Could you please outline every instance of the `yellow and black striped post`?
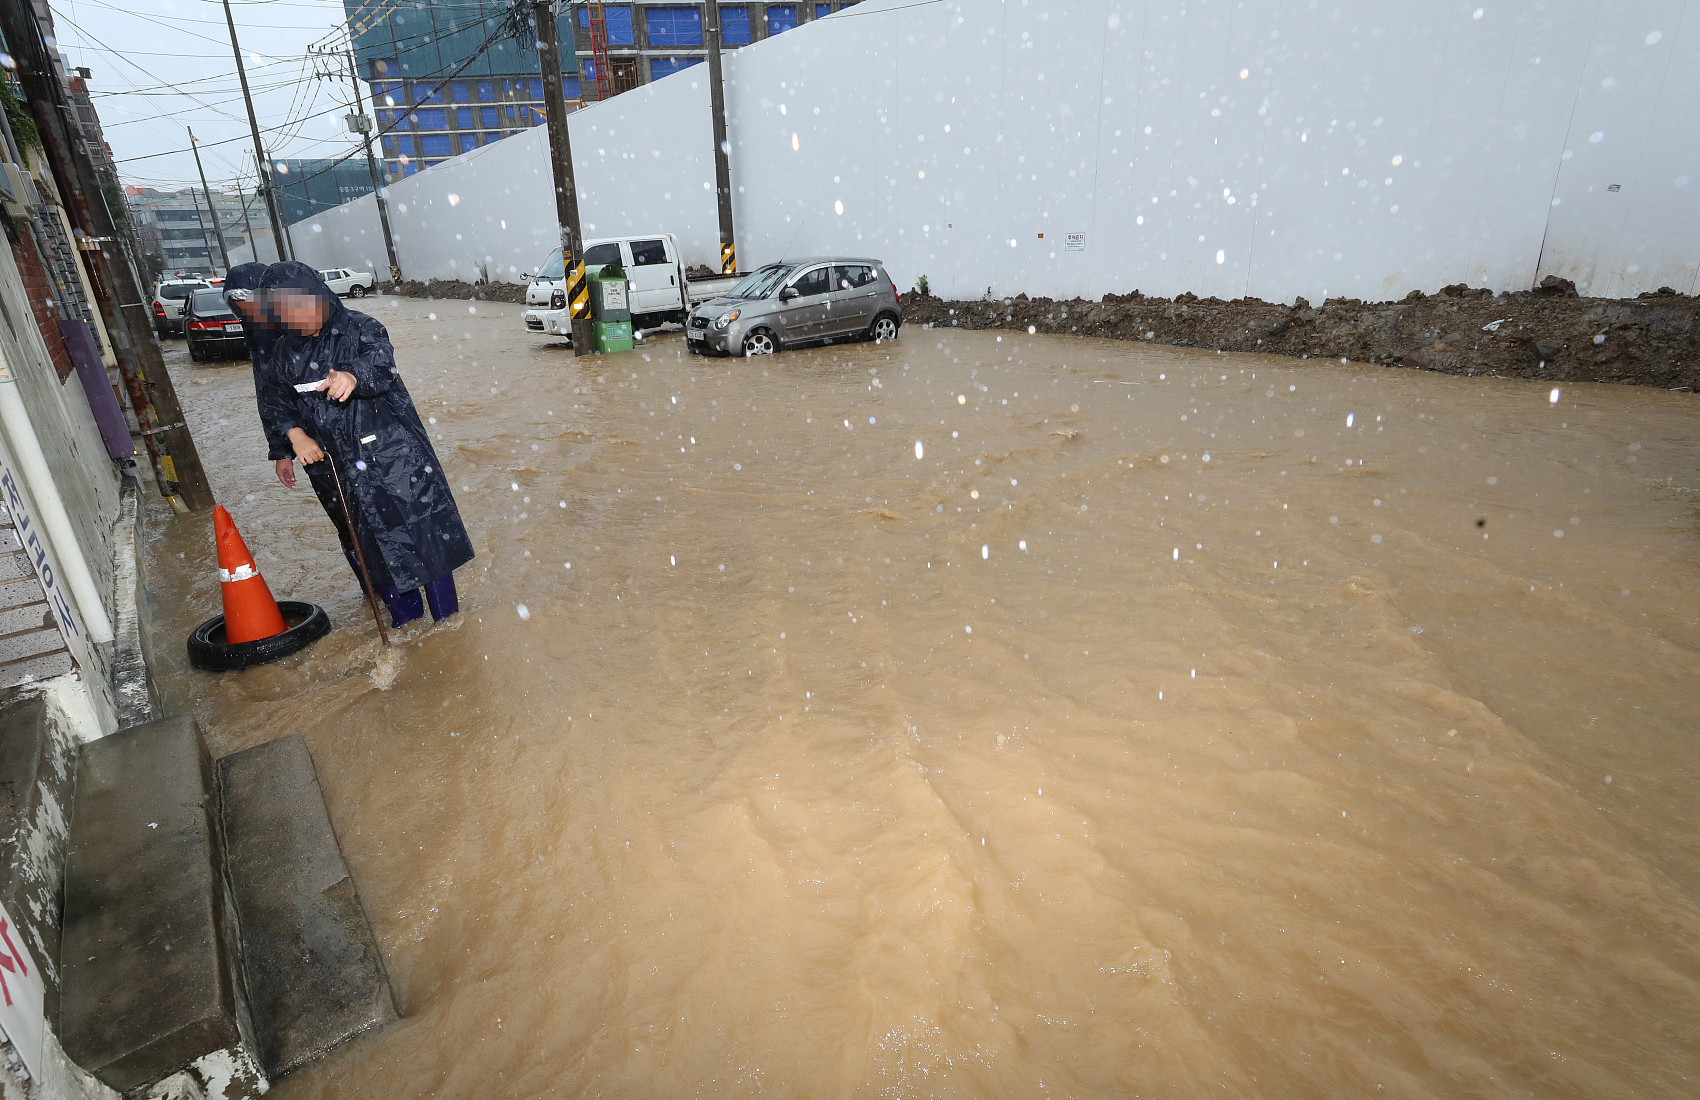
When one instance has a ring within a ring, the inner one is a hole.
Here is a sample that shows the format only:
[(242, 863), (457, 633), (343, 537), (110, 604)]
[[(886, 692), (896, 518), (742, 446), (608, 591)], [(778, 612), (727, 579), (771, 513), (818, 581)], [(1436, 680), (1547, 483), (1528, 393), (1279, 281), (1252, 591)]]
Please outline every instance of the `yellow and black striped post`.
[(569, 274), (566, 289), (566, 297), (571, 310), (570, 317), (574, 319), (588, 318), (590, 314), (589, 295), (584, 263), (580, 261), (573, 266)]
[(736, 273), (735, 247), (731, 242), (723, 242), (721, 246), (722, 262), (722, 274), (728, 277)]

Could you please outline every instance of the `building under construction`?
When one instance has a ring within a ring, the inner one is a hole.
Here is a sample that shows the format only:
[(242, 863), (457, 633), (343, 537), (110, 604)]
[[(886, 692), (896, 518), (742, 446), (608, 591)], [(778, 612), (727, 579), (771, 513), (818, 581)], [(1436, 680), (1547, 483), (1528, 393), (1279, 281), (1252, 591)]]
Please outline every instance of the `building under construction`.
[[(499, 31), (510, 7), (495, 0), (435, 0), (405, 5), (389, 0), (344, 0), (360, 69), (369, 83), (380, 127), (396, 126), (382, 141), (387, 175), (397, 179), (544, 122), (543, 75), (537, 49)], [(575, 3), (561, 24), (562, 88), (570, 109), (604, 99), (706, 60), (704, 4), (646, 3), (627, 4)], [(734, 48), (770, 37), (853, 4), (856, 0), (833, 0), (824, 4), (720, 4), (723, 46)]]

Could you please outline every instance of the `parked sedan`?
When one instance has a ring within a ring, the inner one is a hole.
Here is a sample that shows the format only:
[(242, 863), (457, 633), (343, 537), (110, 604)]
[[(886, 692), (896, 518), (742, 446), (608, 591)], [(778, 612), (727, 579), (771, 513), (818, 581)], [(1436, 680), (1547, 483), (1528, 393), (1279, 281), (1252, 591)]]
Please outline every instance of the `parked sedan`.
[(694, 352), (725, 355), (770, 354), (788, 345), (861, 338), (894, 339), (903, 321), (896, 287), (879, 261), (865, 258), (816, 258), (773, 263), (752, 273), (727, 295), (693, 308), (686, 325), (687, 346)]
[(375, 291), (375, 279), (371, 272), (355, 271), (351, 269), (329, 269), (320, 272), (321, 276), (332, 291), (338, 295), (359, 298)]
[(224, 300), (222, 290), (202, 289), (193, 292), (186, 304), (184, 315), (185, 333), (191, 359), (197, 362), (213, 359), (241, 358), (247, 355), (246, 339), (239, 319)]

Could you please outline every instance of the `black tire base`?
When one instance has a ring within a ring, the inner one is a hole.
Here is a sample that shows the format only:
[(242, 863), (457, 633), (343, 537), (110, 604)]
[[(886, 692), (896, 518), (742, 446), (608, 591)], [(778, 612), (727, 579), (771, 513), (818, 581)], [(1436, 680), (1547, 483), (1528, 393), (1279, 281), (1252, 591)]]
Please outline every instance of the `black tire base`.
[(186, 642), (190, 664), (197, 669), (208, 671), (238, 670), (278, 660), (300, 651), (330, 632), (331, 623), (326, 612), (318, 605), (302, 601), (281, 600), (277, 602), (287, 627), (281, 634), (247, 643), (231, 643), (225, 640), (224, 617), (222, 613), (204, 622), (193, 631)]

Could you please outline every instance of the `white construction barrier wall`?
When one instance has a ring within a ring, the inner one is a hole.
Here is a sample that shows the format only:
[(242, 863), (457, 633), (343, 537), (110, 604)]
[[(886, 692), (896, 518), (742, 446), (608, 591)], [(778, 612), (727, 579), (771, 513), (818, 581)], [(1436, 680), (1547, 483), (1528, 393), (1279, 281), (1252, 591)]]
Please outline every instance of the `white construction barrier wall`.
[[(726, 56), (739, 266), (747, 270), (783, 255), (854, 254), (880, 257), (904, 290), (924, 274), (939, 296), (1146, 294), (1389, 299), (1458, 282), (1504, 290), (1526, 289), (1550, 273), (1574, 280), (1585, 295), (1627, 296), (1664, 286), (1695, 293), (1700, 263), (1700, 6), (1679, 0), (1506, 4), (1200, 0), (872, 0)], [(688, 262), (719, 266), (706, 66), (697, 66), (571, 115), (570, 128), (586, 237), (668, 230), (681, 236)], [(557, 242), (546, 135), (541, 127), (419, 173), (390, 188), (392, 219), (404, 274), (411, 277), (519, 279)], [(299, 257), (317, 265), (388, 269), (372, 196), (291, 227)]]

